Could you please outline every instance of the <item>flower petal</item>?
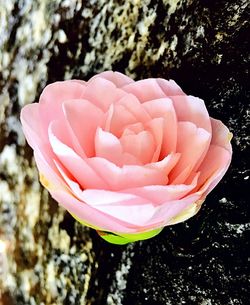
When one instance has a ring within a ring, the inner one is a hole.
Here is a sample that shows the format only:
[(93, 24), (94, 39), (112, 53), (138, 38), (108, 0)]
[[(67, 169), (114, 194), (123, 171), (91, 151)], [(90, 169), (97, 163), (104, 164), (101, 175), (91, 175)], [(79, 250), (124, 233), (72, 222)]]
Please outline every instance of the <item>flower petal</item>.
[(230, 143), (231, 137), (232, 139), (232, 134), (229, 130), (220, 120), (215, 120), (217, 119), (210, 118), (212, 127), (212, 137), (211, 144), (215, 145), (220, 146), (226, 149), (231, 153), (232, 153), (232, 147)]
[(139, 133), (145, 130), (145, 128), (143, 124), (139, 122), (140, 123), (129, 124), (131, 125), (126, 126), (122, 134), (122, 136), (129, 135), (134, 135)]
[[(153, 205), (145, 199), (130, 193), (114, 192), (106, 190), (89, 189), (82, 191), (77, 183), (68, 177), (60, 164), (56, 162), (57, 167), (72, 191), (74, 196), (83, 203), (85, 203), (90, 206), (100, 211), (113, 217), (117, 218), (117, 221), (121, 220), (130, 225), (142, 225), (144, 220), (147, 220), (153, 215), (152, 208), (153, 210)], [(151, 211), (151, 214), (145, 219), (146, 215), (147, 215), (145, 210), (145, 218), (141, 217), (139, 222), (137, 217), (140, 217), (140, 213), (136, 213), (140, 207), (144, 210), (145, 208), (148, 210), (147, 213)], [(97, 223), (90, 222), (92, 225)], [(89, 219), (84, 218), (86, 222)], [(74, 213), (79, 217), (79, 214)], [(130, 214), (131, 217), (126, 217)]]
[(150, 163), (144, 166), (146, 167), (154, 169), (161, 171), (164, 175), (168, 176), (171, 171), (176, 165), (179, 160), (181, 155), (178, 153), (172, 153), (168, 155), (163, 159), (159, 161)]
[(151, 119), (150, 115), (144, 109), (138, 99), (132, 94), (127, 94), (116, 103), (119, 105), (121, 105), (125, 107), (137, 120), (137, 122), (144, 123), (145, 123)]
[(78, 83), (82, 85), (86, 86), (87, 82), (83, 80), (73, 79), (69, 80), (67, 81), (69, 81)]
[(167, 201), (159, 206), (151, 220), (148, 222), (148, 226), (150, 224), (153, 226), (163, 226), (168, 225), (169, 222), (183, 211), (189, 207), (198, 200), (199, 200), (200, 196), (197, 194), (192, 194), (190, 195), (185, 197), (179, 200)]
[(34, 156), (39, 172), (40, 177), (40, 181), (45, 188), (50, 191), (54, 189), (60, 189), (66, 191), (67, 191), (67, 187), (64, 181), (56, 167), (53, 161), (53, 156), (50, 155), (50, 153), (41, 153), (41, 152), (37, 150), (35, 151), (34, 152)]
[(21, 111), (21, 115), (20, 117), (23, 129), (23, 131), (28, 142), (30, 146), (34, 149), (43, 145), (44, 142), (48, 142), (48, 139), (45, 131), (42, 127), (42, 125), (40, 122), (40, 116), (39, 105), (38, 103), (34, 103), (32, 104), (26, 105)]
[(123, 164), (123, 150), (120, 142), (119, 139), (112, 134), (108, 132), (103, 131), (101, 128), (98, 128), (96, 132), (95, 139), (95, 148), (96, 156), (104, 158), (112, 162), (118, 166), (122, 166)]
[(154, 138), (155, 146), (155, 148), (153, 156), (151, 160), (151, 162), (156, 162), (160, 159), (160, 155), (162, 148), (163, 139), (164, 127), (164, 119), (162, 118), (156, 118), (149, 121), (146, 126), (147, 130), (149, 130)]
[(158, 84), (161, 88), (163, 92), (164, 92), (166, 96), (184, 95), (186, 94), (182, 91), (182, 90), (176, 83), (175, 81), (171, 80), (166, 80), (161, 78), (157, 78), (156, 80)]
[[(172, 225), (177, 224), (181, 222), (183, 222), (194, 216), (200, 210), (201, 206), (201, 204), (194, 203), (189, 205), (184, 209), (170, 220), (168, 221), (167, 225)], [(198, 200), (199, 203), (199, 201), (203, 202), (203, 200)]]
[(131, 93), (137, 97), (141, 103), (155, 99), (161, 98), (165, 98), (165, 94), (160, 87), (155, 79), (151, 78), (148, 79), (140, 80), (127, 85), (121, 88), (126, 92)]
[(103, 121), (103, 112), (93, 104), (86, 100), (72, 100), (63, 103), (63, 110), (65, 117), (77, 139), (79, 143), (88, 157), (94, 156), (95, 152), (94, 143), (94, 139), (97, 127), (101, 125)]
[(211, 145), (208, 151), (206, 156), (198, 170), (201, 172), (196, 189), (193, 191), (198, 191), (203, 192), (205, 197), (218, 183), (224, 175), (228, 168), (230, 164), (232, 156), (231, 152), (226, 149), (221, 147), (222, 146)]
[(162, 161), (142, 166), (132, 165), (126, 165), (121, 168), (112, 163), (105, 159), (96, 157), (88, 159), (88, 162), (97, 174), (104, 179), (109, 186), (109, 190), (116, 191), (135, 187), (139, 187), (147, 185), (165, 185), (168, 180), (167, 174), (171, 170), (178, 160), (179, 156), (175, 154), (176, 155), (170, 155)]
[(45, 130), (47, 130), (50, 122), (53, 120), (60, 119), (63, 115), (62, 107), (62, 103), (68, 100), (77, 99), (81, 99), (84, 94), (86, 87), (83, 83), (72, 81), (60, 81), (47, 85), (43, 91), (41, 95), (39, 100), (40, 108), (41, 121), (43, 125)]
[(49, 138), (53, 151), (57, 157), (65, 167), (73, 176), (80, 185), (82, 189), (89, 188), (98, 188), (102, 189), (107, 187), (107, 185), (103, 179), (88, 165), (87, 159), (85, 160), (81, 158), (68, 146), (63, 142), (64, 136), (62, 139), (61, 128), (60, 122), (54, 120), (49, 127)]
[(119, 138), (122, 134), (125, 128), (132, 124), (138, 123), (138, 122), (136, 118), (127, 108), (122, 105), (111, 105), (111, 106), (105, 116), (105, 130), (108, 131), (112, 133)]
[(163, 135), (163, 141), (161, 149), (160, 158), (163, 158), (168, 154), (176, 151), (177, 135), (177, 123), (175, 111), (172, 101), (168, 98), (164, 98), (155, 100), (143, 103), (143, 108), (145, 108), (152, 118), (164, 118)]
[(154, 214), (155, 210), (154, 206), (151, 203), (139, 198), (139, 199), (131, 201), (125, 201), (118, 204), (114, 204), (100, 205), (96, 206), (96, 209), (113, 217), (122, 221), (126, 221), (133, 225), (138, 227), (143, 226), (151, 219)]
[(182, 198), (196, 187), (199, 175), (200, 174), (196, 174), (192, 181), (189, 185), (184, 184), (176, 185), (151, 185), (138, 188), (133, 188), (125, 190), (123, 191), (125, 192), (137, 195), (138, 196), (146, 199), (153, 202), (155, 204), (159, 205), (164, 203), (168, 201), (177, 200)]
[[(181, 157), (178, 163), (173, 170), (170, 175), (170, 179), (171, 183), (181, 174), (183, 175), (184, 168), (187, 172), (183, 180), (190, 174), (192, 170), (196, 170), (195, 169), (196, 164), (200, 164), (208, 149), (210, 143), (211, 135), (205, 130), (201, 128), (197, 128), (193, 123), (189, 122), (178, 122), (177, 148), (177, 152), (181, 153)], [(185, 180), (180, 181), (179, 179), (174, 183), (184, 183)]]
[(173, 103), (176, 113), (178, 121), (188, 121), (194, 123), (197, 127), (202, 128), (211, 133), (211, 124), (208, 112), (204, 103), (204, 101), (196, 97), (183, 95), (181, 96), (172, 96), (171, 99)]
[(117, 87), (119, 88), (123, 86), (134, 82), (134, 80), (133, 80), (127, 76), (119, 72), (107, 71), (100, 73), (92, 77), (89, 81), (90, 81), (96, 78), (103, 78), (111, 82)]
[(92, 227), (94, 227), (105, 231), (129, 233), (137, 232), (138, 227), (127, 222), (124, 222), (106, 213), (104, 213), (94, 207), (87, 204), (79, 200), (73, 196), (69, 193), (58, 190), (55, 190), (51, 192), (52, 197), (58, 202), (66, 209), (75, 216), (81, 221)]
[(86, 89), (83, 98), (87, 100), (88, 100), (99, 108), (104, 111), (107, 111), (110, 106), (110, 105), (115, 103), (126, 94), (121, 90), (117, 88), (116, 87), (113, 83), (105, 79), (100, 77), (96, 77), (88, 81)]
[(140, 160), (142, 164), (144, 164), (149, 163), (152, 159), (155, 149), (155, 144), (154, 139), (150, 132), (144, 130), (144, 131), (137, 133), (139, 134), (129, 135), (123, 135), (120, 139), (120, 141), (123, 151), (129, 153), (129, 154), (134, 156), (136, 159)]

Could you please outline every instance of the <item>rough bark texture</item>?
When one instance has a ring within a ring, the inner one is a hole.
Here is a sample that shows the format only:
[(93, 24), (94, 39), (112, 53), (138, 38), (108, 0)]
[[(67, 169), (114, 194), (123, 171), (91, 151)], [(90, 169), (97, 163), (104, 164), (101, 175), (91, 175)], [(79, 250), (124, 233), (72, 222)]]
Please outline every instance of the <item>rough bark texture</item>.
[[(228, 1), (218, 0), (66, 0), (62, 1), (38, 0), (2, 1), (0, 6), (0, 238), (8, 242), (7, 257), (0, 256), (2, 264), (0, 283), (1, 295), (0, 304), (12, 305), (60, 304), (127, 305), (160, 305), (197, 304), (204, 305), (249, 304), (248, 282), (249, 216), (246, 185), (250, 182), (247, 164), (249, 137), (249, 111), (248, 70), (249, 30), (247, 0)], [(87, 79), (96, 73), (108, 69), (118, 70), (136, 79), (151, 77), (173, 78), (188, 93), (204, 99), (211, 115), (224, 121), (234, 134), (233, 143), (234, 153), (232, 165), (225, 178), (209, 197), (198, 215), (183, 224), (165, 228), (159, 236), (150, 240), (121, 247), (108, 244), (97, 236), (95, 232), (78, 224), (54, 202), (40, 185), (31, 150), (25, 143), (19, 120), (20, 107), (37, 100), (45, 84), (58, 80), (73, 78)]]

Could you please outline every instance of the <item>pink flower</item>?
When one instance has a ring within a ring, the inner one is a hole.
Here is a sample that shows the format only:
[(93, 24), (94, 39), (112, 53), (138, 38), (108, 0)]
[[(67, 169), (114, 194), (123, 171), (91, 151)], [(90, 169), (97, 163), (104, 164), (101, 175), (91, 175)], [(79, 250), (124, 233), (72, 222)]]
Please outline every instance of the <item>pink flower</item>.
[(98, 230), (112, 232), (120, 236), (103, 235), (111, 242), (124, 243), (129, 241), (148, 238), (158, 233), (164, 226), (181, 222), (196, 214), (208, 193), (214, 188), (224, 175), (231, 161), (232, 151), (230, 142), (231, 134), (226, 126), (220, 121), (210, 118), (203, 101), (198, 98), (186, 95), (173, 80), (168, 81), (160, 78), (135, 81), (120, 73), (108, 71), (94, 76), (87, 82), (76, 80), (56, 82), (47, 86), (42, 93), (39, 102), (25, 106), (21, 113), (21, 119), (26, 139), (34, 151), (34, 155), (40, 174), (40, 180), (54, 198), (78, 220)]

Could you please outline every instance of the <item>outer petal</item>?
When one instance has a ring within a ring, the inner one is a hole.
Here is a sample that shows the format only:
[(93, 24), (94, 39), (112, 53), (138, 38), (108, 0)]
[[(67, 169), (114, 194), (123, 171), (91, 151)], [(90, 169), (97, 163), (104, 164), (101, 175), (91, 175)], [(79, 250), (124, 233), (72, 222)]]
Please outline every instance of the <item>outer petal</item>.
[[(82, 198), (87, 204), (95, 207), (96, 209), (117, 219), (139, 227), (144, 225), (153, 215), (155, 211), (154, 205), (149, 201), (145, 199), (138, 196), (126, 193), (105, 191), (103, 190), (87, 190), (82, 193)], [(113, 229), (115, 232), (116, 230), (114, 227)]]
[(43, 143), (47, 141), (47, 136), (41, 125), (40, 120), (39, 105), (38, 103), (34, 103), (32, 104), (26, 105), (21, 111), (21, 115), (20, 117), (24, 133), (27, 140), (30, 146), (34, 149), (43, 145)]
[(51, 192), (52, 197), (58, 202), (66, 209), (72, 214), (77, 216), (77, 218), (88, 225), (97, 229), (111, 231), (130, 233), (137, 232), (137, 227), (128, 223), (121, 221), (114, 217), (102, 212), (98, 210), (94, 207), (87, 204), (79, 200), (73, 196), (69, 193), (59, 190), (55, 190)]
[(35, 161), (39, 171), (40, 177), (40, 181), (44, 187), (50, 191), (54, 189), (58, 189), (66, 191), (69, 191), (65, 182), (62, 178), (55, 165), (52, 160), (50, 155), (42, 154), (38, 151), (35, 151), (34, 154)]
[(175, 180), (174, 184), (184, 183), (185, 180), (177, 179), (179, 175), (183, 175), (183, 171), (188, 168), (186, 175), (187, 178), (194, 168), (195, 168), (196, 164), (201, 162), (201, 158), (204, 158), (205, 154), (206, 153), (210, 143), (211, 135), (205, 130), (201, 128), (197, 128), (193, 123), (189, 122), (179, 122), (178, 125), (177, 148), (177, 152), (181, 153), (181, 157), (178, 163), (171, 173), (170, 177), (171, 183)]
[(134, 82), (134, 80), (133, 80), (127, 76), (119, 72), (107, 71), (100, 73), (92, 77), (89, 81), (90, 81), (96, 78), (103, 78), (111, 82), (117, 87), (119, 88), (123, 86)]
[(220, 146), (226, 149), (231, 153), (232, 153), (232, 147), (230, 141), (232, 137), (232, 134), (226, 126), (219, 120), (218, 120), (211, 118), (212, 132), (212, 137), (211, 144), (215, 145)]
[[(72, 191), (74, 196), (83, 203), (90, 206), (111, 216), (116, 218), (119, 224), (119, 220), (126, 222), (127, 225), (137, 227), (143, 226), (144, 222), (151, 218), (154, 212), (154, 207), (152, 203), (146, 199), (141, 197), (134, 194), (121, 192), (114, 192), (106, 190), (90, 189), (82, 191), (77, 183), (75, 182), (67, 176), (61, 164), (55, 162), (58, 168), (64, 179)], [(96, 225), (96, 222), (90, 222), (91, 226)], [(75, 215), (79, 217), (78, 213), (74, 213)], [(115, 226), (112, 231), (117, 230)], [(84, 218), (85, 221), (90, 221), (86, 218)], [(142, 210), (138, 213), (140, 208)], [(121, 232), (127, 232), (126, 230)]]
[(146, 79), (137, 81), (121, 88), (128, 93), (131, 93), (137, 97), (141, 103), (155, 99), (161, 98), (165, 98), (165, 94), (160, 87), (155, 79), (151, 78), (150, 79)]
[(64, 188), (65, 186), (60, 174), (55, 166), (53, 162), (54, 155), (52, 151), (49, 143), (48, 138), (40, 123), (39, 108), (39, 104), (36, 103), (25, 106), (22, 110), (21, 113), (21, 120), (25, 136), (29, 144), (34, 150), (34, 155), (40, 174), (40, 179), (43, 185), (48, 189), (56, 187), (60, 187)]
[(49, 124), (52, 120), (59, 119), (63, 116), (62, 103), (67, 100), (78, 99), (82, 98), (86, 88), (84, 84), (74, 81), (62, 81), (60, 82), (56, 82), (46, 86), (41, 95), (39, 100), (41, 120), (45, 130), (47, 130)]
[(179, 200), (167, 201), (163, 204), (159, 206), (149, 223), (152, 224), (152, 228), (154, 226), (162, 227), (161, 226), (169, 225), (168, 224), (171, 220), (189, 207), (198, 200), (200, 199), (200, 198), (199, 194), (192, 194), (188, 196), (187, 196), (182, 199)]
[(105, 79), (100, 77), (96, 77), (88, 81), (87, 85), (83, 98), (90, 101), (92, 103), (104, 111), (107, 111), (110, 106), (110, 105), (115, 103), (126, 94), (121, 90), (116, 87), (113, 83)]
[(182, 198), (190, 192), (196, 187), (198, 179), (199, 174), (196, 174), (196, 175), (193, 180), (189, 185), (184, 184), (176, 185), (158, 185), (146, 186), (138, 188), (132, 188), (124, 191), (145, 198), (149, 200), (158, 205), (164, 204), (165, 202), (169, 201), (178, 200)]
[(228, 168), (230, 164), (232, 155), (227, 149), (215, 145), (211, 145), (205, 158), (199, 168), (199, 170), (201, 173), (200, 177), (199, 177), (197, 186), (195, 190), (205, 194), (202, 196), (206, 196), (218, 183), (224, 175)]
[[(68, 185), (73, 192), (73, 195), (72, 193), (55, 188), (51, 189), (52, 197), (67, 209), (76, 219), (84, 224), (99, 230), (107, 230), (112, 232), (133, 233), (144, 231), (144, 227), (143, 223), (149, 219), (154, 213), (152, 204), (146, 200), (135, 195), (128, 193), (114, 192), (95, 189), (91, 189), (83, 191), (79, 188), (79, 185), (68, 177), (63, 170), (60, 164), (56, 162), (59, 169)], [(141, 217), (141, 212), (142, 210), (145, 216)], [(141, 207), (140, 213), (137, 212)], [(103, 210), (103, 213), (98, 212)]]
[(166, 96), (184, 95), (186, 94), (182, 91), (182, 90), (176, 83), (175, 81), (171, 80), (166, 80), (161, 78), (157, 78), (156, 80), (158, 84), (161, 88), (163, 92), (164, 92)]
[(201, 206), (204, 201), (204, 199), (200, 199), (183, 210), (169, 221), (167, 225), (171, 225), (186, 221), (187, 220), (195, 215), (200, 210)]
[(204, 101), (196, 97), (183, 95), (181, 96), (173, 96), (171, 97), (177, 116), (178, 121), (189, 121), (195, 124), (197, 127), (202, 128), (211, 133), (211, 124), (208, 112), (204, 103)]
[(86, 86), (87, 82), (83, 80), (73, 79), (68, 81), (75, 82), (76, 82), (82, 85)]

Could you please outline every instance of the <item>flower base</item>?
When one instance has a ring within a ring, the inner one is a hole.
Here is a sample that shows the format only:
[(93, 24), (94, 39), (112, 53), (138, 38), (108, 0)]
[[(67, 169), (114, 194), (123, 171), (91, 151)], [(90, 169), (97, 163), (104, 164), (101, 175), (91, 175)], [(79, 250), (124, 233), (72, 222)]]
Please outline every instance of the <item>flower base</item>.
[(163, 228), (159, 228), (151, 231), (141, 233), (133, 234), (120, 234), (109, 232), (97, 230), (98, 235), (106, 241), (113, 244), (122, 245), (133, 242), (141, 240), (145, 240), (155, 236), (161, 232)]

